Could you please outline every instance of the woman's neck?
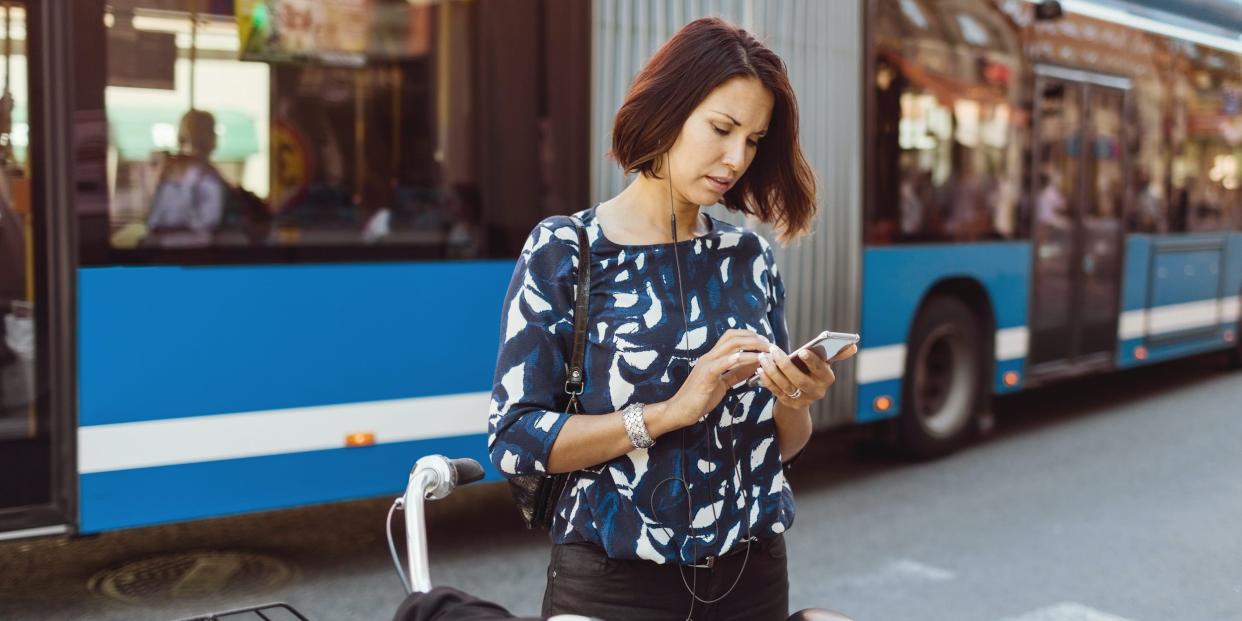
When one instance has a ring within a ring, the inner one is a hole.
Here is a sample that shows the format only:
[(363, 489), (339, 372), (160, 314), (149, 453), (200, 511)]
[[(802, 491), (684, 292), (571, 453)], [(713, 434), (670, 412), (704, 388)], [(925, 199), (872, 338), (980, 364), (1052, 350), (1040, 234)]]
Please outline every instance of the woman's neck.
[(682, 241), (705, 234), (707, 229), (700, 215), (701, 207), (670, 195), (669, 181), (665, 179), (652, 179), (641, 174), (617, 196), (601, 205), (604, 215), (601, 225), (606, 229), (606, 236), (617, 243), (634, 244), (668, 243), (673, 241), (670, 224), (670, 201), (676, 217), (677, 232), (676, 239)]

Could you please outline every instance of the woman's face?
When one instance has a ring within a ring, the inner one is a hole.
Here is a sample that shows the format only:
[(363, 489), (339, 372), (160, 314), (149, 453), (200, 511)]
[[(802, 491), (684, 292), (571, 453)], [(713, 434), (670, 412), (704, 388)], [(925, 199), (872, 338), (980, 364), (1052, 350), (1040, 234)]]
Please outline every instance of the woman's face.
[(766, 133), (774, 104), (773, 95), (755, 77), (739, 77), (730, 79), (711, 91), (685, 121), (678, 137), (669, 151), (672, 170), (672, 182), (675, 199), (684, 204), (701, 205), (716, 204), (746, 171), (754, 158), (761, 138)]

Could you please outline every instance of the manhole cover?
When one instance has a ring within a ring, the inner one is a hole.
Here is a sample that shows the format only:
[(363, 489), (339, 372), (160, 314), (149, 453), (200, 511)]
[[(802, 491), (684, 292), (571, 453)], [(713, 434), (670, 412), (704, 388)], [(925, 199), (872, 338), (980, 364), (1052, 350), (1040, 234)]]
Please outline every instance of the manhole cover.
[(101, 571), (91, 578), (88, 585), (93, 591), (117, 600), (133, 603), (141, 603), (156, 600), (195, 600), (224, 596), (244, 596), (265, 592), (287, 583), (294, 576), (294, 569), (286, 563), (268, 556), (243, 552), (215, 551), (192, 551), (152, 557), (128, 563), (120, 567)]

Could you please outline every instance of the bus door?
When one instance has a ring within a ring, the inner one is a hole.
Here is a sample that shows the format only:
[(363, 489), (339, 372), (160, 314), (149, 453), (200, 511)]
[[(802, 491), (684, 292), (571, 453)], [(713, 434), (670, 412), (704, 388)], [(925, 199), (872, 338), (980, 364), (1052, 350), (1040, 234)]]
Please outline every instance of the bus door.
[(1030, 326), (1029, 376), (1068, 374), (1111, 365), (1116, 342), (1123, 250), (1123, 221), (1126, 172), (1122, 135), (1128, 80), (1053, 67), (1037, 68), (1033, 205), (1033, 273)]
[(57, 153), (44, 142), (47, 112), (37, 95), (48, 77), (63, 74), (32, 58), (46, 40), (37, 30), (40, 17), (32, 13), (48, 4), (36, 2), (29, 13), (25, 2), (0, 0), (0, 539), (61, 533), (69, 529), (66, 471), (73, 464), (63, 439), (70, 435), (64, 419), (52, 417), (47, 353), (55, 343), (49, 342), (48, 266), (48, 214), (44, 206), (50, 202), (46, 172)]

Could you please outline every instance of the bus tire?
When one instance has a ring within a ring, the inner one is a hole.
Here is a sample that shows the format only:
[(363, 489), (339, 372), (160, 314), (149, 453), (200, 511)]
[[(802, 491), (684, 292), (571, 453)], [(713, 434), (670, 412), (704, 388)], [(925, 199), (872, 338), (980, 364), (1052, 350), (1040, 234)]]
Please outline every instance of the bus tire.
[(929, 459), (945, 455), (961, 447), (976, 429), (975, 420), (983, 402), (985, 368), (989, 367), (983, 356), (983, 338), (977, 324), (977, 316), (962, 300), (949, 296), (935, 296), (926, 303), (914, 323), (907, 353), (902, 392), (902, 410), (898, 424), (901, 449), (906, 455), (919, 459)]

